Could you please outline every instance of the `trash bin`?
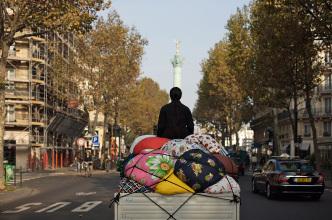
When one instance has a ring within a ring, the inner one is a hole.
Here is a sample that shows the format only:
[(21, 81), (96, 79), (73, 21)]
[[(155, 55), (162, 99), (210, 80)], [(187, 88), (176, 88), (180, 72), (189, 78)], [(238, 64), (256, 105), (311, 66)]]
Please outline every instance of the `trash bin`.
[(13, 180), (14, 180), (15, 177), (13, 176), (15, 175), (14, 172), (15, 166), (11, 165), (5, 165), (5, 185), (8, 185), (8, 181)]

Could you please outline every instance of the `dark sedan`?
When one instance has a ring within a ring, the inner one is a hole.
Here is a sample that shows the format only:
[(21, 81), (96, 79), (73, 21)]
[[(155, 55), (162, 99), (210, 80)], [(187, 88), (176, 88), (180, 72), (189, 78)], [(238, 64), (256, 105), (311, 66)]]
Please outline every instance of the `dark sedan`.
[(238, 169), (238, 174), (239, 176), (243, 176), (245, 172), (245, 165), (241, 159), (240, 157), (230, 157), (234, 162), (236, 165)]
[(268, 199), (272, 198), (278, 194), (293, 194), (306, 195), (311, 196), (311, 199), (315, 200), (319, 200), (324, 191), (324, 187), (325, 188), (323, 175), (315, 171), (314, 169), (307, 161), (292, 157), (273, 157), (260, 169), (256, 169), (253, 174), (252, 179), (252, 192), (257, 193), (255, 192), (261, 191), (265, 192)]

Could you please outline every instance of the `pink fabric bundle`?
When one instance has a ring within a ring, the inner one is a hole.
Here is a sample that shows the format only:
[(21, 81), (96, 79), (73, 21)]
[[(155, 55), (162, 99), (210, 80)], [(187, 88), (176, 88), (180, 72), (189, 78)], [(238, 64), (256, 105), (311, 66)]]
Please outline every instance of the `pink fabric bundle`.
[(130, 160), (127, 164), (125, 168), (125, 172), (127, 177), (138, 182), (139, 183), (153, 190), (154, 190), (156, 186), (159, 182), (161, 178), (165, 176), (173, 166), (173, 162), (172, 157), (167, 151), (155, 150), (143, 150), (142, 152)]

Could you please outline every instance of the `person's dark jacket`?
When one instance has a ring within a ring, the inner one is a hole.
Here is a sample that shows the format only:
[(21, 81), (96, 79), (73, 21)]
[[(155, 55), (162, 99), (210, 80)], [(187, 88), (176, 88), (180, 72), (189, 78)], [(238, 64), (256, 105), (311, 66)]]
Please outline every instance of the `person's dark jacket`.
[(194, 125), (192, 115), (190, 109), (186, 106), (181, 103), (182, 102), (177, 101), (178, 109), (178, 119), (177, 123), (180, 125), (177, 127), (181, 129), (178, 133), (176, 130), (173, 123), (175, 118), (176, 118), (174, 111), (174, 109), (175, 101), (172, 102), (166, 105), (161, 108), (159, 117), (157, 135), (158, 137), (162, 137), (172, 139), (183, 139), (194, 132)]
[(88, 158), (86, 154), (84, 157), (84, 161), (87, 162), (91, 162), (92, 160), (92, 158), (91, 153)]

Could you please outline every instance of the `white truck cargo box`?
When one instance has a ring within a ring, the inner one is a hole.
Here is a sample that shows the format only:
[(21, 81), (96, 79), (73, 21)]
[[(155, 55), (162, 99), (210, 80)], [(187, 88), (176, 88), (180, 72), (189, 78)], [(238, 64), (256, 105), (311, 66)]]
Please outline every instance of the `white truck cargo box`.
[[(201, 193), (193, 195), (189, 193), (172, 195), (164, 195), (157, 193), (146, 193), (148, 194), (136, 193), (130, 194), (124, 193), (120, 193), (119, 203), (114, 202), (115, 208), (115, 220), (162, 220), (193, 220), (197, 219), (204, 220), (230, 219), (235, 220), (239, 220), (240, 203), (233, 201), (233, 193), (213, 194)], [(114, 196), (116, 197), (117, 193)]]

